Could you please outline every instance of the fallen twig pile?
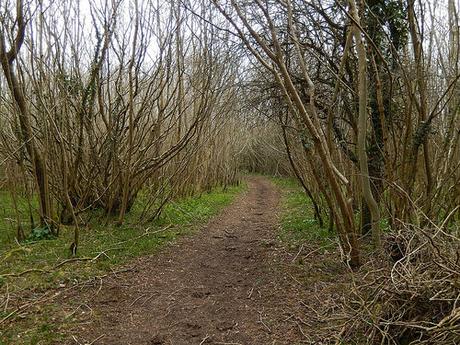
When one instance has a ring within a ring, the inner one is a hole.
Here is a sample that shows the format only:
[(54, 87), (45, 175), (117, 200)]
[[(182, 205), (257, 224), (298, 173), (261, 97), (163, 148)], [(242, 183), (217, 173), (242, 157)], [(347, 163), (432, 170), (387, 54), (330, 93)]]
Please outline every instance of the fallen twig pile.
[(367, 271), (360, 279), (354, 282), (350, 300), (345, 307), (346, 321), (341, 341), (376, 344), (437, 344), (452, 345), (460, 343), (460, 238), (439, 228), (429, 230), (417, 228), (412, 228), (387, 237), (385, 249), (363, 269)]

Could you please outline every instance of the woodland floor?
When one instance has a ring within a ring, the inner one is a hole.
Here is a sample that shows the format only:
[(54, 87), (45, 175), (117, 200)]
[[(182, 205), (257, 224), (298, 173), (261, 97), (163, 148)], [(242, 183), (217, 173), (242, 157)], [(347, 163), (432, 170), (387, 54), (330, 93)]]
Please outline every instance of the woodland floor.
[[(64, 311), (74, 319), (74, 327), (68, 331), (67, 344), (137, 344), (141, 345), (224, 344), (244, 345), (263, 344), (293, 344), (322, 343), (314, 336), (317, 316), (312, 311), (316, 305), (334, 297), (328, 286), (337, 286), (337, 276), (342, 275), (343, 268), (333, 263), (317, 268), (318, 258), (309, 254), (310, 263), (291, 264), (297, 257), (297, 248), (290, 251), (278, 240), (280, 191), (268, 179), (261, 177), (251, 177), (248, 181), (248, 190), (198, 232), (164, 248), (157, 254), (135, 260), (125, 272), (115, 274), (63, 296), (59, 302)], [(326, 275), (317, 276), (322, 270)]]

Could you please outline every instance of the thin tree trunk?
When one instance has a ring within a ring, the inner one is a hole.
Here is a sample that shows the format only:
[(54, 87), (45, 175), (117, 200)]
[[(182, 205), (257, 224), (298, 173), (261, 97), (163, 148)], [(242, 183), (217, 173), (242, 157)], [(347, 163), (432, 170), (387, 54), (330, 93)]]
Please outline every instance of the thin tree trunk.
[(369, 174), (368, 163), (368, 159), (366, 149), (367, 125), (367, 99), (368, 95), (367, 84), (367, 64), (366, 49), (361, 36), (361, 32), (358, 26), (360, 22), (356, 3), (354, 0), (350, 0), (351, 10), (351, 14), (355, 21), (353, 25), (354, 34), (357, 47), (358, 57), (359, 79), (359, 111), (358, 142), (357, 146), (361, 178), (361, 184), (363, 196), (370, 210), (372, 221), (372, 233), (374, 244), (379, 247), (381, 243), (380, 236), (380, 212), (379, 207), (372, 193)]
[(20, 127), (21, 136), (32, 163), (32, 170), (36, 183), (39, 196), (40, 214), (41, 225), (51, 224), (52, 218), (50, 207), (50, 196), (49, 196), (46, 166), (43, 159), (38, 150), (35, 143), (35, 137), (31, 123), (31, 116), (24, 94), (24, 92), (19, 82), (13, 69), (14, 62), (24, 41), (26, 24), (23, 13), (23, 0), (17, 0), (16, 6), (17, 12), (16, 18), (18, 25), (18, 31), (16, 36), (9, 51), (6, 51), (5, 42), (6, 38), (2, 27), (0, 30), (0, 58), (3, 72), (7, 81), (8, 86), (18, 109), (18, 116)]

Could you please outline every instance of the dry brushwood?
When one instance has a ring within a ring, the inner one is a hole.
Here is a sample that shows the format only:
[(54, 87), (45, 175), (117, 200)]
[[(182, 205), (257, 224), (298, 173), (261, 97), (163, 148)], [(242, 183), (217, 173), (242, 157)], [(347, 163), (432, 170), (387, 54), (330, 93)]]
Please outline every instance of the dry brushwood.
[[(460, 337), (460, 238), (439, 228), (433, 229), (417, 228), (403, 231), (388, 237), (389, 244), (378, 260), (371, 262), (364, 270), (369, 269), (368, 273), (364, 275), (362, 283), (355, 282), (350, 300), (346, 306), (346, 330), (342, 335), (342, 341), (366, 341), (371, 344), (458, 344)], [(404, 255), (394, 263), (394, 250), (396, 246)], [(368, 340), (356, 339), (358, 333)]]

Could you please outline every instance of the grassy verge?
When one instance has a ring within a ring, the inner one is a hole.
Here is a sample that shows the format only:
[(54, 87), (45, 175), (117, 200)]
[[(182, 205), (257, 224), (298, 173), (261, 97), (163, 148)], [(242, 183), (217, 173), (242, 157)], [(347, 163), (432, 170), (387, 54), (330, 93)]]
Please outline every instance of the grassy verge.
[[(172, 242), (178, 237), (192, 232), (230, 203), (246, 186), (226, 188), (226, 190), (216, 189), (209, 193), (205, 193), (198, 197), (188, 198), (169, 203), (165, 208), (160, 218), (148, 224), (137, 225), (128, 218), (126, 224), (120, 227), (109, 225), (93, 224), (88, 228), (81, 229), (81, 239), (78, 257), (89, 259), (85, 261), (69, 261), (69, 245), (72, 241), (73, 231), (71, 227), (61, 229), (59, 238), (26, 243), (15, 243), (10, 237), (14, 237), (14, 231), (11, 226), (7, 227), (3, 217), (3, 223), (0, 247), (0, 322), (16, 308), (11, 302), (5, 307), (8, 294), (12, 299), (23, 294), (39, 295), (51, 288), (66, 286), (109, 272), (117, 266), (127, 262), (133, 258), (154, 253), (163, 245)], [(30, 313), (24, 317), (11, 322), (0, 323), (0, 344), (48, 344), (60, 338), (56, 329), (57, 325), (51, 319), (51, 314), (60, 307), (47, 302), (38, 312)], [(9, 231), (13, 234), (5, 235), (5, 231)], [(62, 266), (55, 267), (65, 262)]]
[[(298, 314), (300, 320), (308, 320), (309, 326), (306, 330), (312, 343), (321, 343), (325, 339), (330, 339), (331, 327), (336, 327), (340, 332), (341, 322), (334, 314), (335, 308), (331, 308), (329, 301), (334, 301), (346, 291), (350, 291), (348, 270), (342, 262), (335, 233), (329, 234), (327, 221), (322, 228), (315, 219), (311, 202), (298, 182), (294, 179), (274, 178), (273, 183), (277, 185), (281, 191), (281, 201), (279, 237), (289, 256), (278, 268), (286, 275), (292, 278), (294, 286), (299, 287), (299, 298), (303, 298), (303, 304), (307, 307)], [(324, 319), (329, 321), (324, 323)]]
[(315, 219), (311, 202), (297, 181), (292, 178), (272, 178), (273, 183), (281, 188), (282, 193), (281, 204), (281, 217), (280, 215), (281, 230), (279, 235), (281, 240), (293, 248), (305, 242), (311, 242), (323, 246), (327, 246), (336, 235), (330, 234), (327, 229), (327, 223), (321, 228)]

